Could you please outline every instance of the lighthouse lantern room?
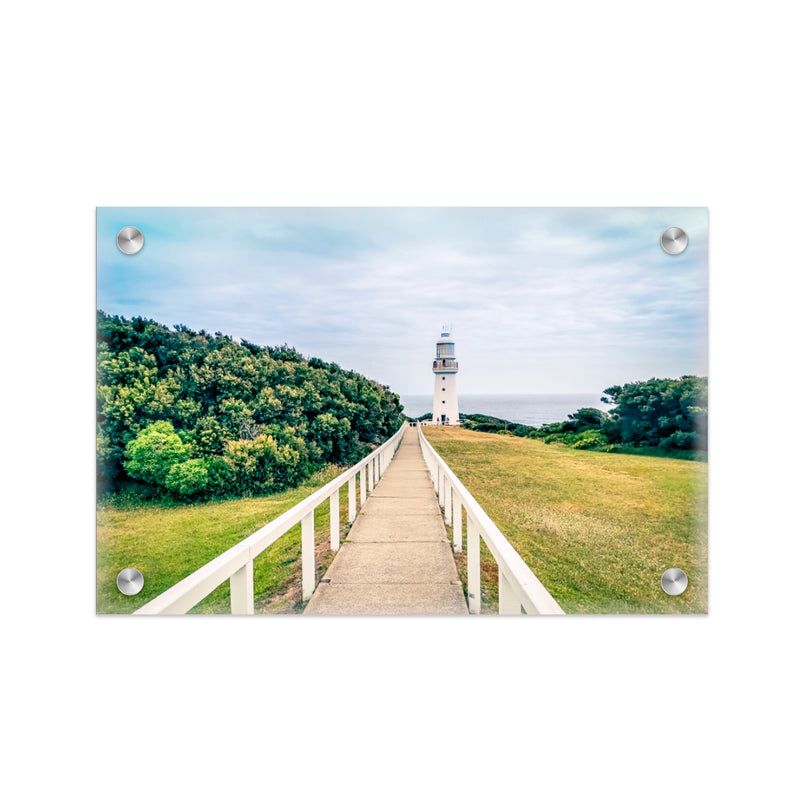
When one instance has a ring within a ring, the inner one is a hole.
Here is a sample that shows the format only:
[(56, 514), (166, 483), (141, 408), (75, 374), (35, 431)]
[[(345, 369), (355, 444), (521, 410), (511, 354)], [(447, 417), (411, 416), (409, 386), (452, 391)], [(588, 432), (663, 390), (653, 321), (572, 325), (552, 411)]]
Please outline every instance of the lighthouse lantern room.
[(455, 357), (455, 347), (450, 330), (444, 330), (436, 343), (436, 356), (433, 362), (434, 383), (433, 400), (432, 423), (438, 425), (459, 425), (459, 413), (456, 380), (459, 367)]

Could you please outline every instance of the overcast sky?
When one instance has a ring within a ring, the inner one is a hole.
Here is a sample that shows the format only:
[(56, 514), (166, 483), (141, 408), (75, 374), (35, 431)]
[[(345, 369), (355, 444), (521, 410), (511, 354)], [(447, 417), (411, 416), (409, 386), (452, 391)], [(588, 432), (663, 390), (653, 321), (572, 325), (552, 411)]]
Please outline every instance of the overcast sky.
[[(452, 325), (460, 367), (459, 392), (464, 394), (564, 392), (598, 393), (610, 385), (656, 377), (707, 375), (707, 209), (335, 208), (252, 209), (98, 208), (98, 307), (110, 314), (148, 317), (169, 326), (179, 323), (196, 330), (218, 331), (262, 345), (290, 344), (307, 356), (317, 356), (375, 379), (403, 395), (431, 392), (434, 345), (444, 322)], [(660, 249), (659, 234), (671, 224), (686, 229), (690, 247), (681, 256), (669, 256)], [(142, 229), (146, 246), (134, 257), (121, 254), (114, 243), (117, 231), (128, 224)]]

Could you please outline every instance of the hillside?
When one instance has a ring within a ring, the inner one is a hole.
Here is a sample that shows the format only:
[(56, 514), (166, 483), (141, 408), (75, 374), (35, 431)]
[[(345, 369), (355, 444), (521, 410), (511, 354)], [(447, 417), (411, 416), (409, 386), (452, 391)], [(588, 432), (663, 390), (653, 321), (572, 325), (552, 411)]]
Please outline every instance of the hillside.
[[(424, 434), (567, 613), (707, 613), (707, 464), (693, 461), (582, 450), (520, 437), (426, 426)], [(686, 593), (673, 598), (660, 590), (660, 575), (669, 567), (681, 567), (690, 578)], [(490, 608), (497, 597), (497, 570), (487, 550), (482, 557), (485, 601)]]

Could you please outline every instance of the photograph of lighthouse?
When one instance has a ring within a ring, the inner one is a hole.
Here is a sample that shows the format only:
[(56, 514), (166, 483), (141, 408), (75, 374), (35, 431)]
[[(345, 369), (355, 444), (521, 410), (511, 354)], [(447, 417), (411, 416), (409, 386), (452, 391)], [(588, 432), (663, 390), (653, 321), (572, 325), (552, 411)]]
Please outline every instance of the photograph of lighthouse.
[(97, 614), (175, 615), (196, 614), (340, 616), (422, 615), (707, 614), (708, 350), (708, 211), (704, 208), (97, 208)]

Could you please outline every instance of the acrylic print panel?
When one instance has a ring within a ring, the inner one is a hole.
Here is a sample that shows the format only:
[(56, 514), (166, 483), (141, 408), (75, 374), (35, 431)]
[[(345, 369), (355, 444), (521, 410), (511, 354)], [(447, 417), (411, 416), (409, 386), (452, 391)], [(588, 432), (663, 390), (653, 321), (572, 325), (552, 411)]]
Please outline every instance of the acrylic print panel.
[(704, 614), (707, 609), (707, 210), (699, 208), (100, 208), (97, 213), (97, 612), (104, 614), (308, 614), (351, 615), (604, 614)]

